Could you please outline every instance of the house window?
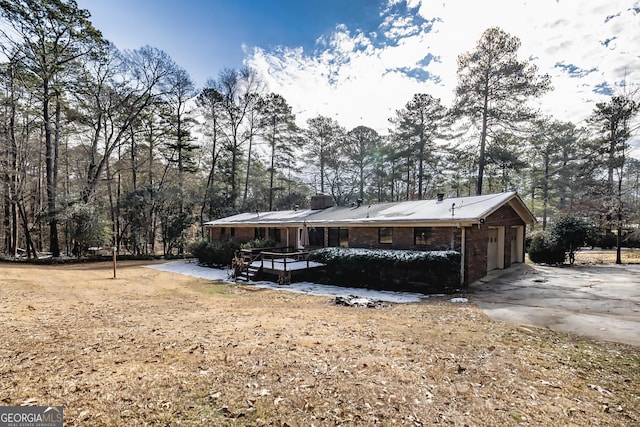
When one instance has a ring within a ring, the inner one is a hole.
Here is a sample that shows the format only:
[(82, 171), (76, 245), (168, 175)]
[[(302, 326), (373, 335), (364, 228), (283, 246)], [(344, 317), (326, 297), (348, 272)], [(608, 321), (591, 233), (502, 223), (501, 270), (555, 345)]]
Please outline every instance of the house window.
[(382, 244), (392, 244), (393, 242), (393, 228), (391, 227), (380, 227), (379, 230), (379, 243)]
[(254, 239), (265, 239), (266, 237), (266, 229), (264, 228), (259, 228), (257, 227), (255, 228)]
[(280, 243), (281, 241), (281, 229), (277, 228), (270, 228), (269, 231), (269, 238), (275, 242), (276, 243)]
[(324, 247), (324, 227), (311, 227), (308, 229), (309, 237), (309, 245), (315, 247)]
[(226, 229), (225, 227), (221, 227), (220, 230), (220, 238), (222, 239), (224, 238), (226, 233)]
[(349, 237), (348, 228), (329, 228), (328, 231), (329, 236), (328, 237), (328, 247), (349, 247)]
[(230, 229), (230, 235), (231, 237), (235, 237), (235, 228), (233, 227), (231, 228)]
[(432, 244), (432, 239), (430, 237), (430, 229), (426, 227), (414, 227), (414, 245), (419, 246), (424, 246)]

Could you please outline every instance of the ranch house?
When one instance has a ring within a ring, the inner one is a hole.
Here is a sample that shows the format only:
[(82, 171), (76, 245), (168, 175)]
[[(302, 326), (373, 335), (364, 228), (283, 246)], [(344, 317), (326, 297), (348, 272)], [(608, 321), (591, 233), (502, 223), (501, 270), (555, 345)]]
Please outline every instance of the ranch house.
[(359, 203), (349, 206), (334, 206), (332, 196), (318, 195), (312, 197), (310, 208), (281, 211), (244, 213), (204, 223), (210, 240), (221, 240), (234, 239), (244, 242), (259, 238), (271, 237), (278, 247), (289, 247), (308, 250), (325, 247), (377, 248), (433, 251), (438, 250), (455, 250), (461, 254), (460, 276), (462, 285), (470, 284), (483, 277), (491, 270), (509, 268), (512, 264), (524, 262), (525, 226), (534, 223), (535, 218), (515, 191), (503, 193), (465, 197), (446, 198), (440, 193), (437, 199), (373, 204)]

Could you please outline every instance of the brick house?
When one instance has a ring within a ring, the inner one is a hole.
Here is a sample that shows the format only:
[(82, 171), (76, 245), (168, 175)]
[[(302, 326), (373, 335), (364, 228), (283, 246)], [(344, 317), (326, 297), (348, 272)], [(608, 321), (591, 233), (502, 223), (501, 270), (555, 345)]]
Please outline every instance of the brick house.
[(333, 198), (323, 195), (312, 196), (310, 209), (282, 211), (244, 213), (204, 223), (210, 240), (225, 240), (231, 238), (244, 242), (258, 238), (271, 237), (278, 246), (311, 249), (323, 247), (345, 247), (426, 250), (454, 250), (461, 253), (460, 274), (462, 285), (470, 284), (486, 275), (488, 271), (507, 268), (524, 260), (525, 226), (535, 222), (533, 215), (515, 192), (466, 197), (446, 198), (440, 194), (436, 200), (427, 200), (372, 204), (359, 203), (348, 207), (333, 206)]

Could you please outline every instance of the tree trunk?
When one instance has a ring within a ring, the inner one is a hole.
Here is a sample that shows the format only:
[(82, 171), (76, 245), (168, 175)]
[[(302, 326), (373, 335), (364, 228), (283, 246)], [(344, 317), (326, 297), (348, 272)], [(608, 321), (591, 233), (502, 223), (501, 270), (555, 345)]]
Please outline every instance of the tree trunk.
[(245, 207), (247, 202), (250, 173), (251, 163), (253, 139), (253, 135), (249, 135), (249, 143), (247, 157), (247, 168), (245, 176), (245, 183), (244, 188), (242, 205)]
[(232, 148), (231, 164), (230, 185), (230, 194), (228, 195), (230, 204), (232, 207), (236, 207), (237, 193), (237, 187), (236, 176), (237, 172), (238, 152), (237, 141), (234, 140)]
[(204, 214), (208, 202), (209, 207), (208, 211), (209, 219), (212, 219), (214, 212), (214, 205), (212, 199), (214, 194), (215, 182), (215, 172), (217, 160), (216, 148), (217, 144), (217, 118), (215, 108), (211, 107), (211, 111), (213, 122), (212, 150), (211, 153), (212, 157), (211, 162), (211, 167), (208, 175), (203, 202), (200, 215), (201, 220), (201, 224), (204, 223)]
[[(148, 157), (149, 155), (148, 164), (148, 187), (150, 203), (149, 210), (149, 227), (146, 231), (147, 238), (147, 242), (150, 242), (150, 251), (152, 255), (155, 255), (155, 251), (156, 219), (154, 179), (153, 169), (154, 147), (154, 129), (152, 120), (149, 120), (149, 141), (148, 139), (149, 146)], [(145, 254), (149, 252), (148, 246), (145, 246)]]
[[(51, 115), (49, 110), (51, 97), (49, 83), (48, 79), (44, 79), (43, 84), (43, 117), (45, 132), (46, 164), (46, 182), (47, 204), (47, 213), (49, 217), (49, 249), (54, 257), (59, 257), (60, 253), (58, 234), (57, 211), (56, 207), (57, 189), (57, 161), (58, 149), (57, 145), (58, 141), (58, 131), (59, 121), (56, 119), (56, 134), (55, 139), (51, 128)], [(56, 118), (59, 105), (57, 101), (56, 106)]]
[(274, 195), (273, 192), (273, 188), (275, 165), (276, 141), (276, 121), (274, 116), (272, 125), (271, 146), (270, 172), (269, 189), (269, 211), (273, 211), (273, 199)]
[(543, 194), (543, 216), (542, 229), (546, 231), (548, 211), (547, 213), (548, 205), (549, 187), (549, 183), (550, 175), (549, 177), (550, 158), (549, 147), (545, 150), (544, 165), (544, 171)]
[(622, 177), (621, 173), (618, 182), (618, 191), (617, 200), (618, 204), (617, 209), (617, 225), (616, 248), (616, 264), (622, 264), (621, 254), (621, 250), (622, 224), (623, 215), (622, 208)]
[(424, 125), (422, 125), (420, 132), (419, 148), (418, 169), (418, 199), (421, 200), (423, 199), (423, 189), (424, 167), (424, 153), (425, 149), (424, 132)]
[(137, 188), (137, 154), (136, 149), (135, 134), (133, 124), (130, 127), (130, 132), (131, 146), (130, 150), (132, 181), (132, 189), (135, 191)]
[[(4, 247), (5, 251), (8, 255), (12, 256), (14, 244), (12, 240), (11, 225), (11, 209), (10, 211), (11, 203), (11, 198), (10, 193), (9, 182), (5, 182), (3, 186), (4, 188), (4, 199), (3, 203), (4, 207), (3, 217), (3, 221), (2, 225), (4, 230)], [(4, 176), (5, 179), (9, 177)]]
[(406, 200), (411, 200), (410, 188), (411, 174), (411, 163), (410, 152), (407, 157), (406, 166), (407, 166), (406, 179)]
[(183, 214), (184, 208), (184, 198), (185, 200), (184, 191), (184, 155), (183, 151), (184, 147), (184, 137), (182, 129), (183, 122), (181, 112), (182, 107), (182, 103), (180, 99), (179, 99), (176, 118), (177, 120), (177, 144), (178, 164), (179, 208), (179, 212)]
[(480, 141), (480, 150), (478, 163), (478, 173), (476, 195), (481, 195), (483, 186), (483, 179), (485, 163), (485, 152), (487, 132), (488, 118), (488, 103), (489, 99), (488, 80), (488, 76), (486, 76), (485, 81), (482, 118), (482, 125)]
[(30, 230), (28, 226), (28, 220), (24, 206), (22, 203), (18, 203), (18, 209), (23, 225), (23, 230), (25, 237), (26, 254), (28, 259), (31, 259), (32, 257), (36, 258), (36, 249), (33, 243), (31, 236)]
[(325, 164), (324, 151), (322, 147), (320, 150), (320, 193), (324, 195), (324, 174)]

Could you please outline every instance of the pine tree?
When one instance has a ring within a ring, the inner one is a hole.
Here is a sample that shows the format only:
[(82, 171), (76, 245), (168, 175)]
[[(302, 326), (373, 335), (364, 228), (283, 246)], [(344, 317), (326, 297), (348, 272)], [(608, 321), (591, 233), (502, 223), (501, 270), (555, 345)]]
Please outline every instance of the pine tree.
[(520, 40), (498, 28), (489, 28), (483, 33), (474, 51), (462, 54), (458, 58), (458, 81), (454, 111), (457, 116), (465, 117), (480, 130), (478, 169), (476, 194), (482, 194), (486, 155), (487, 139), (493, 137), (497, 128), (514, 131), (518, 129), (518, 125), (530, 121), (536, 114), (526, 105), (529, 99), (539, 96), (550, 89), (550, 81), (548, 76), (538, 76), (536, 66), (526, 61), (518, 61), (517, 52), (520, 46)]

